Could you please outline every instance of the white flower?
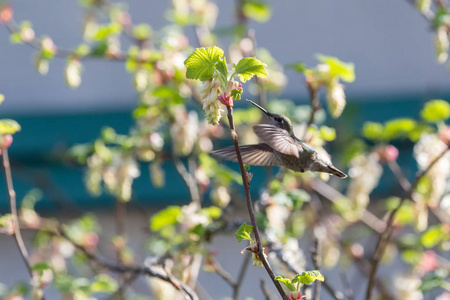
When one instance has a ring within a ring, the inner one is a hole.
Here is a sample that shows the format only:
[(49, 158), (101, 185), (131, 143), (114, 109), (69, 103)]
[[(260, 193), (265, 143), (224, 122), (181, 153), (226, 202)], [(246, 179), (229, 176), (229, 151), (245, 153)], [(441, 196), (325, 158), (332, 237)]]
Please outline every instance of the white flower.
[(345, 107), (346, 103), (346, 97), (344, 91), (344, 86), (341, 84), (336, 80), (332, 80), (331, 84), (327, 86), (327, 103), (329, 111), (333, 118), (338, 118), (342, 113)]
[(203, 83), (203, 85), (201, 89), (201, 93), (203, 102), (203, 110), (204, 110), (209, 124), (216, 125), (218, 124), (221, 118), (221, 111), (222, 111), (220, 102), (218, 100), (218, 96), (221, 92), (220, 84), (216, 78), (213, 78)]
[[(426, 193), (422, 193), (421, 195), (427, 203), (433, 207), (436, 207), (444, 194), (447, 186), (447, 180), (450, 175), (450, 153), (447, 152), (427, 173), (424, 177), (428, 178), (430, 188)], [(414, 148), (414, 154), (420, 170), (424, 171), (447, 147), (437, 134), (423, 134)]]
[(364, 209), (369, 203), (369, 195), (377, 185), (382, 174), (382, 167), (379, 162), (379, 158), (375, 152), (367, 156), (360, 156), (353, 158), (350, 164), (349, 176), (352, 178), (348, 188), (347, 195), (354, 203), (357, 209), (358, 208)]
[(445, 26), (441, 26), (437, 29), (435, 39), (435, 46), (436, 56), (439, 63), (444, 63), (447, 61), (448, 57), (449, 44), (449, 39), (447, 29)]
[(421, 280), (413, 275), (400, 275), (394, 279), (394, 285), (397, 291), (397, 295), (399, 300), (422, 300), (424, 295), (420, 292), (419, 288), (421, 284)]

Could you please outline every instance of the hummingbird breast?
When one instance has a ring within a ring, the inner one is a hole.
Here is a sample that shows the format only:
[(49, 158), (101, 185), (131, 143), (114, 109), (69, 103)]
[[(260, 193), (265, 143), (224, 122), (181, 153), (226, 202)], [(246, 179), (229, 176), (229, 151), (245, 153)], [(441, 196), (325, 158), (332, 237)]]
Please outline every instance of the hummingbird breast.
[(304, 172), (310, 170), (314, 162), (314, 160), (312, 156), (308, 153), (299, 153), (299, 157), (298, 158), (292, 155), (285, 154), (277, 151), (274, 151), (274, 153), (277, 157), (281, 164), (283, 166), (296, 172)]

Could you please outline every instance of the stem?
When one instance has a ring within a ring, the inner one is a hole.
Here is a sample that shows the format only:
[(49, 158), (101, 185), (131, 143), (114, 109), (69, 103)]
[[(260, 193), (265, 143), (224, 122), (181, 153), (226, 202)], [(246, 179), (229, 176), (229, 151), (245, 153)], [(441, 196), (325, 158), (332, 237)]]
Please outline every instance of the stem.
[(233, 300), (238, 300), (241, 286), (242, 286), (243, 280), (245, 276), (251, 258), (251, 254), (249, 253), (247, 253), (241, 266), (241, 268), (236, 282), (234, 287), (233, 294)]
[[(315, 268), (320, 272), (321, 264), (322, 262), (321, 257), (322, 247), (321, 240), (317, 237), (316, 236), (314, 243), (314, 247), (312, 253), (312, 260)], [(320, 300), (320, 296), (321, 282), (318, 280), (316, 280), (315, 285), (313, 292), (313, 296), (312, 299), (316, 300)]]
[(389, 215), (387, 223), (386, 228), (383, 233), (381, 233), (377, 243), (375, 253), (372, 260), (370, 273), (368, 285), (366, 293), (366, 300), (370, 300), (375, 283), (376, 274), (380, 261), (389, 242), (393, 231), (395, 215), (404, 203), (406, 199), (410, 199), (418, 184), (421, 178), (423, 178), (429, 171), (448, 151), (450, 146), (447, 146), (430, 164), (425, 170), (417, 175), (415, 180), (407, 191), (405, 192), (398, 205)]
[(2, 154), (5, 176), (6, 184), (8, 192), (10, 203), (11, 213), (13, 217), (14, 225), (14, 234), (15, 240), (27, 269), (30, 277), (33, 277), (30, 262), (29, 255), (24, 243), (21, 233), (20, 228), (18, 217), (16, 199), (16, 194), (13, 185), (10, 163), (8, 154), (8, 150), (5, 146), (2, 150), (3, 156)]
[(259, 229), (258, 229), (250, 195), (250, 185), (247, 177), (247, 173), (244, 167), (241, 155), (237, 138), (237, 134), (235, 131), (233, 116), (233, 109), (231, 106), (227, 106), (227, 115), (235, 149), (239, 165), (244, 187), (246, 199), (246, 203), (252, 225), (254, 230), (255, 238), (257, 244), (257, 248), (256, 253), (263, 264), (266, 270), (277, 289), (283, 299), (288, 300), (279, 282), (275, 280), (275, 276), (267, 260), (264, 255), (264, 250), (262, 246), (262, 242), (260, 236)]
[(320, 109), (319, 94), (318, 88), (313, 87), (307, 80), (306, 83), (309, 93), (310, 93), (311, 109), (310, 117), (308, 121), (304, 136), (306, 136), (307, 131), (310, 126), (314, 123), (315, 117), (316, 112)]

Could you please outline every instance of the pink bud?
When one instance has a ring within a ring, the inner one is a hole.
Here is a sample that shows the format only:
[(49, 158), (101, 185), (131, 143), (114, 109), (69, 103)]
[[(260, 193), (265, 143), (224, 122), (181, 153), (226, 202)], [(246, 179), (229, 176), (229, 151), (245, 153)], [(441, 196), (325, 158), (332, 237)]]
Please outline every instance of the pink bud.
[(247, 176), (247, 181), (250, 182), (251, 182), (253, 175), (253, 173), (248, 173), (246, 174)]
[(450, 126), (446, 126), (446, 127), (439, 131), (439, 137), (446, 145), (450, 145)]
[(233, 107), (233, 98), (232, 98), (226, 94), (226, 92), (220, 95), (219, 94), (218, 100), (223, 104), (228, 107)]
[(375, 150), (375, 151), (379, 156), (381, 161), (384, 162), (392, 162), (396, 160), (398, 158), (399, 152), (397, 148), (391, 145), (386, 145), (388, 146), (378, 146)]
[(242, 89), (242, 84), (240, 82), (236, 81), (235, 80), (233, 89), (238, 90)]
[(7, 4), (6, 5), (2, 5), (0, 8), (0, 24), (7, 23), (11, 21), (13, 17), (13, 10), (11, 6)]
[(2, 149), (5, 148), (9, 148), (13, 141), (13, 139), (12, 135), (8, 134), (5, 135), (1, 136), (0, 137), (0, 154), (2, 153)]

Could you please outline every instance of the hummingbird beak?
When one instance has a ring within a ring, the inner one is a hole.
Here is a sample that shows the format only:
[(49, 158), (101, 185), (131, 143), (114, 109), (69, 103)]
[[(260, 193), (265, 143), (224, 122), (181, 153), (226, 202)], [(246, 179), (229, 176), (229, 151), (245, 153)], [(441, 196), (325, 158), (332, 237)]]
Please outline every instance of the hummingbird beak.
[(248, 99), (245, 100), (249, 102), (264, 112), (267, 116), (271, 116), (271, 114), (265, 109), (259, 105), (252, 101)]

